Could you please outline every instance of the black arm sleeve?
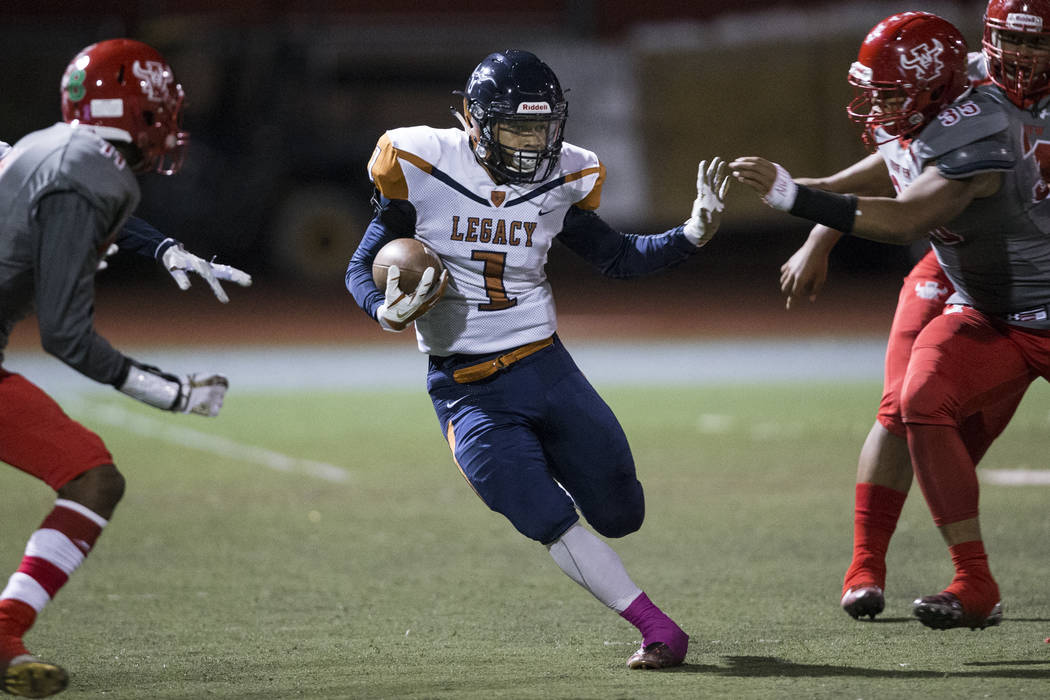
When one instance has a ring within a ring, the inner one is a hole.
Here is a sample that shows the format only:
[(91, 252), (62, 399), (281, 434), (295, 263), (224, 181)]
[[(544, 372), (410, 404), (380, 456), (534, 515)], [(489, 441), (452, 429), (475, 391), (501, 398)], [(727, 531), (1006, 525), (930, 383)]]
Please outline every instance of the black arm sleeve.
[(135, 217), (129, 217), (124, 226), (118, 234), (116, 242), (120, 249), (159, 260), (165, 251), (172, 246), (179, 244), (175, 239), (167, 237), (154, 227), (143, 219)]

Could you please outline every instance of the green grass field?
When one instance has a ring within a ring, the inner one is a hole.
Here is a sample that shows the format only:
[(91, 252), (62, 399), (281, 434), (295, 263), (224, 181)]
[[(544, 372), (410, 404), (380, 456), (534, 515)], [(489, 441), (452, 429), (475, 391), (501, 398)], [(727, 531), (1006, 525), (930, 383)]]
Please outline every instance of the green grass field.
[[(635, 580), (692, 635), (687, 665), (669, 672), (630, 672), (623, 664), (640, 640), (634, 629), (561, 574), (542, 547), (524, 539), (478, 501), (452, 464), (422, 387), (414, 391), (252, 395), (232, 393), (217, 421), (163, 414), (108, 392), (94, 403), (67, 404), (71, 413), (103, 435), (130, 483), (124, 501), (91, 557), (44, 613), (26, 641), (36, 653), (67, 666), (73, 679), (67, 698), (902, 698), (1045, 697), (1050, 684), (1049, 486), (981, 488), (986, 539), (1008, 617), (1002, 626), (981, 632), (927, 630), (909, 616), (913, 597), (938, 591), (951, 579), (950, 561), (916, 487), (911, 495), (890, 553), (887, 610), (875, 623), (852, 621), (838, 607), (841, 578), (850, 555), (854, 471), (858, 449), (871, 423), (880, 388), (876, 383), (601, 389), (627, 429), (647, 494), (648, 516), (642, 531), (613, 543)], [(1032, 389), (1012, 425), (985, 459), (984, 468), (1050, 468), (1050, 392), (1044, 382)], [(28, 536), (52, 505), (47, 487), (11, 469), (0, 469), (3, 516), (0, 534), (0, 576), (15, 569)]]

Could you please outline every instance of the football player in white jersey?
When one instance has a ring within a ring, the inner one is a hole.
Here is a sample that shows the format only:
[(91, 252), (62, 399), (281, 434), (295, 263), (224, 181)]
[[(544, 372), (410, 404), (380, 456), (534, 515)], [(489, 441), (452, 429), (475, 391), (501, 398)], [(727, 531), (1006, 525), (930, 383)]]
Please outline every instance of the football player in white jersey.
[[(164, 58), (153, 48), (136, 41), (115, 38), (83, 49), (68, 66), (61, 82), (64, 121), (25, 136), (0, 158), (0, 356), (14, 325), (35, 310), (44, 349), (88, 377), (156, 408), (213, 417), (220, 411), (228, 383), (222, 375), (207, 373), (178, 376), (136, 361), (115, 350), (93, 327), (94, 279), (106, 253), (140, 199), (136, 174), (152, 170), (175, 172), (185, 137), (178, 124), (182, 92)], [(29, 380), (0, 366), (0, 460), (45, 482), (58, 493), (54, 508), (30, 537), (22, 561), (0, 592), (0, 691), (24, 697), (46, 697), (62, 691), (69, 681), (65, 669), (29, 654), (22, 640), (38, 615), (90, 553), (122, 497), (125, 481), (104, 443), (95, 433), (68, 417), (50, 397)], [(125, 233), (122, 241), (163, 261), (182, 286), (187, 269), (205, 275), (217, 295), (221, 292), (210, 265), (150, 232)], [(230, 268), (239, 284), (251, 280), (244, 273)]]
[[(760, 193), (768, 204), (838, 230), (878, 241), (903, 244), (929, 236), (940, 265), (954, 290), (942, 313), (917, 326), (897, 396), (897, 414), (904, 425), (908, 454), (934, 519), (948, 546), (957, 575), (943, 592), (915, 600), (914, 615), (933, 628), (984, 627), (1002, 619), (998, 585), (991, 574), (979, 527), (976, 464), (1008, 421), (1028, 384), (1037, 376), (1050, 376), (1050, 260), (1049, 159), (1041, 146), (1050, 84), (1050, 35), (1043, 27), (1050, 13), (1048, 1), (991, 0), (986, 11), (984, 48), (992, 84), (966, 91), (965, 42), (952, 25), (927, 13), (903, 13), (886, 19), (870, 32), (849, 74), (860, 95), (849, 108), (880, 152), (828, 180), (795, 182), (782, 167), (756, 157), (737, 158), (731, 165), (737, 178)], [(883, 495), (868, 499), (867, 529), (882, 531), (872, 538), (882, 549), (853, 560), (842, 605), (850, 603), (852, 575), (855, 607), (850, 614), (876, 614), (882, 602), (877, 576), (909, 482), (900, 465), (907, 463), (899, 441), (883, 435), (881, 474), (900, 476), (896, 486), (884, 486)], [(879, 423), (892, 432), (892, 416), (880, 409)]]
[[(630, 668), (665, 668), (683, 663), (689, 637), (642, 592), (611, 548), (580, 523), (580, 513), (594, 530), (607, 537), (622, 537), (639, 529), (644, 517), (644, 498), (628, 443), (615, 416), (583, 376), (558, 338), (554, 302), (544, 268), (554, 237), (609, 276), (628, 277), (655, 272), (685, 261), (712, 237), (719, 224), (728, 178), (721, 160), (700, 163), (697, 198), (688, 222), (660, 235), (622, 234), (597, 216), (605, 168), (594, 153), (563, 141), (568, 106), (555, 73), (531, 52), (512, 50), (490, 54), (473, 70), (463, 94), (462, 130), (414, 127), (389, 130), (380, 139), (368, 168), (376, 189), (376, 214), (348, 267), (346, 282), (357, 303), (387, 330), (401, 330), (414, 320), (419, 349), (431, 356), (427, 385), (441, 428), (461, 472), (488, 507), (504, 515), (524, 535), (546, 546), (560, 569), (641, 631), (642, 647), (627, 661)], [(445, 269), (438, 280), (430, 267), (413, 295), (399, 292), (397, 268), (390, 269), (386, 290), (376, 289), (370, 267), (379, 249), (391, 239), (415, 236), (439, 255)]]

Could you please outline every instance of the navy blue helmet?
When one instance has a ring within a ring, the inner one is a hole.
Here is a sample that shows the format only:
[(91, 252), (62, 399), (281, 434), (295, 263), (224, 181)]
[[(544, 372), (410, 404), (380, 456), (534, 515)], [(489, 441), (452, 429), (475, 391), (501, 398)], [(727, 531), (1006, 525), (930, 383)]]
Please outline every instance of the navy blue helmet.
[(500, 180), (512, 183), (532, 183), (544, 180), (556, 167), (561, 150), (567, 106), (559, 81), (553, 71), (535, 55), (527, 51), (507, 50), (490, 54), (473, 71), (462, 94), (464, 98), (465, 127), (470, 135), (472, 148), (477, 160)]

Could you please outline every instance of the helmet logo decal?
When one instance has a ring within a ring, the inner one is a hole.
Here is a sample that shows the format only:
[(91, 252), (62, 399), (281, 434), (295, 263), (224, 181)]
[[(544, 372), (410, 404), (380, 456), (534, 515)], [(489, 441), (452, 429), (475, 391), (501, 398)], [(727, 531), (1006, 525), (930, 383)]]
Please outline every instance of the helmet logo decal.
[(137, 60), (133, 63), (132, 71), (135, 76), (140, 79), (143, 92), (151, 102), (166, 102), (169, 98), (169, 85), (174, 81), (171, 73), (164, 64), (157, 61), (149, 61), (141, 62)]
[(77, 102), (83, 99), (86, 93), (84, 85), (86, 74), (83, 69), (74, 69), (69, 74), (65, 87), (68, 97), (71, 102)]
[(929, 80), (939, 77), (944, 66), (939, 58), (945, 47), (934, 37), (929, 44), (925, 42), (911, 49), (910, 56), (902, 55), (900, 61), (902, 68), (914, 71), (916, 80)]
[(873, 78), (873, 71), (870, 67), (866, 66), (858, 61), (855, 61), (851, 66), (849, 73), (850, 76), (863, 83), (871, 83)]
[(517, 109), (517, 113), (540, 113), (549, 114), (553, 112), (548, 102), (520, 102)]
[(1043, 20), (1041, 16), (1022, 13), (1008, 13), (1006, 21), (1006, 29), (1021, 32), (1042, 32)]

